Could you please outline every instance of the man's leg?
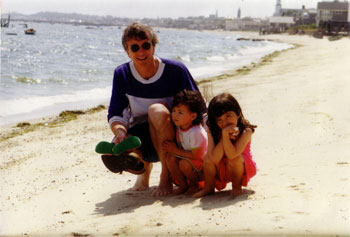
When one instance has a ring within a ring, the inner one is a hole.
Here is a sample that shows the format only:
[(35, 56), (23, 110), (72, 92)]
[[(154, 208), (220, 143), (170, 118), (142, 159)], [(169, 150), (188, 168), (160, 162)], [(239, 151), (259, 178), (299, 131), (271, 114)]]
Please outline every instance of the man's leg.
[(135, 183), (133, 188), (131, 188), (135, 191), (141, 191), (145, 190), (149, 188), (149, 184), (150, 174), (153, 167), (153, 164), (150, 162), (144, 162), (145, 168), (147, 170), (143, 173), (137, 176), (137, 179)]
[(150, 129), (151, 136), (153, 144), (158, 154), (161, 164), (161, 172), (159, 184), (155, 191), (153, 193), (154, 196), (164, 196), (170, 194), (172, 191), (172, 184), (170, 180), (168, 168), (166, 162), (166, 153), (162, 147), (162, 143), (167, 140), (173, 140), (175, 135), (175, 131), (170, 118), (170, 113), (166, 106), (162, 104), (154, 104), (149, 107), (148, 113), (148, 117)]
[(136, 191), (141, 191), (145, 190), (149, 188), (149, 184), (150, 174), (152, 170), (153, 166), (153, 162), (157, 161), (158, 159), (156, 150), (153, 147), (148, 123), (139, 124), (134, 126), (128, 130), (128, 134), (139, 137), (142, 143), (141, 147), (133, 150), (134, 156), (141, 160), (144, 164), (145, 172), (137, 176), (136, 181), (132, 189)]

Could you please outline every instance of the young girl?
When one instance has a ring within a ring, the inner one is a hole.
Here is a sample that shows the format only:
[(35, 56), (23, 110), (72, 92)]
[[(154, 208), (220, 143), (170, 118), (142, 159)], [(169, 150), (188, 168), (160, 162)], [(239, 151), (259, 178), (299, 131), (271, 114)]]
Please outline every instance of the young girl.
[(200, 197), (215, 192), (214, 188), (221, 190), (225, 188), (227, 183), (232, 182), (232, 188), (231, 195), (236, 196), (242, 193), (242, 186), (247, 186), (249, 179), (256, 174), (256, 165), (252, 158), (250, 150), (250, 144), (252, 135), (256, 126), (249, 123), (244, 117), (239, 104), (233, 96), (227, 93), (222, 93), (213, 98), (210, 103), (208, 109), (208, 128), (209, 126), (208, 138), (209, 142), (207, 155), (205, 156), (203, 166), (205, 186), (202, 190), (194, 194), (194, 197)]
[(203, 121), (203, 115), (206, 111), (206, 106), (201, 94), (197, 91), (191, 91), (183, 90), (174, 97), (173, 103), (173, 107), (171, 116), (172, 120), (176, 126), (176, 139), (177, 145), (171, 141), (167, 141), (163, 143), (163, 148), (167, 153), (167, 157), (166, 161), (172, 179), (175, 184), (179, 186), (173, 190), (173, 194), (180, 194), (186, 192), (189, 194), (193, 194), (199, 190), (200, 173), (204, 156), (207, 150), (208, 139), (206, 131), (201, 124)]

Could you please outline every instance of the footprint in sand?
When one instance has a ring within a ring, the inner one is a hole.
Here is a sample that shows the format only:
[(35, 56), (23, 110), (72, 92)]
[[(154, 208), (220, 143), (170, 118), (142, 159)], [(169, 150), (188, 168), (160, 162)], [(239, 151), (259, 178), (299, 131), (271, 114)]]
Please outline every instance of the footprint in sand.
[(337, 165), (344, 166), (346, 166), (350, 164), (349, 162), (337, 162)]
[[(300, 185), (301, 186), (307, 185), (305, 183), (301, 183), (298, 185), (291, 185), (288, 187), (296, 191), (300, 191)], [(303, 190), (301, 190), (302, 194), (303, 192)]]

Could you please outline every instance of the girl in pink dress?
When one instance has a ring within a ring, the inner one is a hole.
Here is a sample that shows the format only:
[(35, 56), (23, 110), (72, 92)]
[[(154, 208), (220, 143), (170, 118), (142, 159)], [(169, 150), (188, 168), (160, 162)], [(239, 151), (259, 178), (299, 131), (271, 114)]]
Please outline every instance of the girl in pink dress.
[(252, 159), (252, 155), (250, 151), (250, 145), (253, 132), (257, 126), (251, 124), (244, 117), (240, 106), (235, 98), (231, 95), (227, 93), (223, 93), (214, 97), (211, 101), (208, 108), (208, 125), (209, 129), (208, 136), (208, 149), (207, 154), (204, 159), (203, 168), (205, 185), (203, 189), (193, 195), (196, 197), (200, 197), (210, 193), (214, 193), (215, 189), (220, 190), (224, 189), (230, 181), (232, 184), (232, 188), (231, 195), (235, 197), (242, 193), (242, 186), (247, 186), (249, 181), (256, 173), (256, 164)]

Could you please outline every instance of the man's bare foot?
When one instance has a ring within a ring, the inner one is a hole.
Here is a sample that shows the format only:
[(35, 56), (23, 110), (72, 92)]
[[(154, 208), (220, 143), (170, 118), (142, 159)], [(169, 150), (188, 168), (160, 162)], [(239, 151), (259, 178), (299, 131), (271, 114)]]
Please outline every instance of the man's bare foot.
[(172, 193), (172, 188), (173, 186), (169, 179), (166, 179), (160, 178), (159, 186), (153, 191), (152, 195), (155, 196), (166, 196)]
[(187, 191), (186, 194), (187, 195), (192, 195), (198, 192), (199, 190), (200, 192), (200, 188), (197, 186), (190, 186)]
[(197, 198), (210, 194), (213, 194), (215, 191), (215, 189), (213, 188), (204, 189), (206, 188), (203, 189), (200, 191), (194, 194), (192, 197)]
[(132, 190), (137, 191), (143, 191), (148, 189), (149, 188), (149, 184), (150, 174), (153, 167), (153, 165), (152, 163), (144, 162), (145, 167), (146, 171), (144, 173), (137, 176), (137, 179)]
[(143, 191), (148, 189), (149, 187), (149, 179), (145, 178), (143, 174), (140, 175), (139, 174), (132, 190), (137, 191)]
[(243, 192), (243, 191), (241, 187), (241, 186), (237, 187), (232, 188), (231, 193), (230, 191), (230, 196), (234, 198), (242, 194)]
[(177, 195), (184, 193), (188, 188), (188, 186), (186, 185), (181, 185), (183, 186), (178, 186), (173, 189), (172, 194)]

